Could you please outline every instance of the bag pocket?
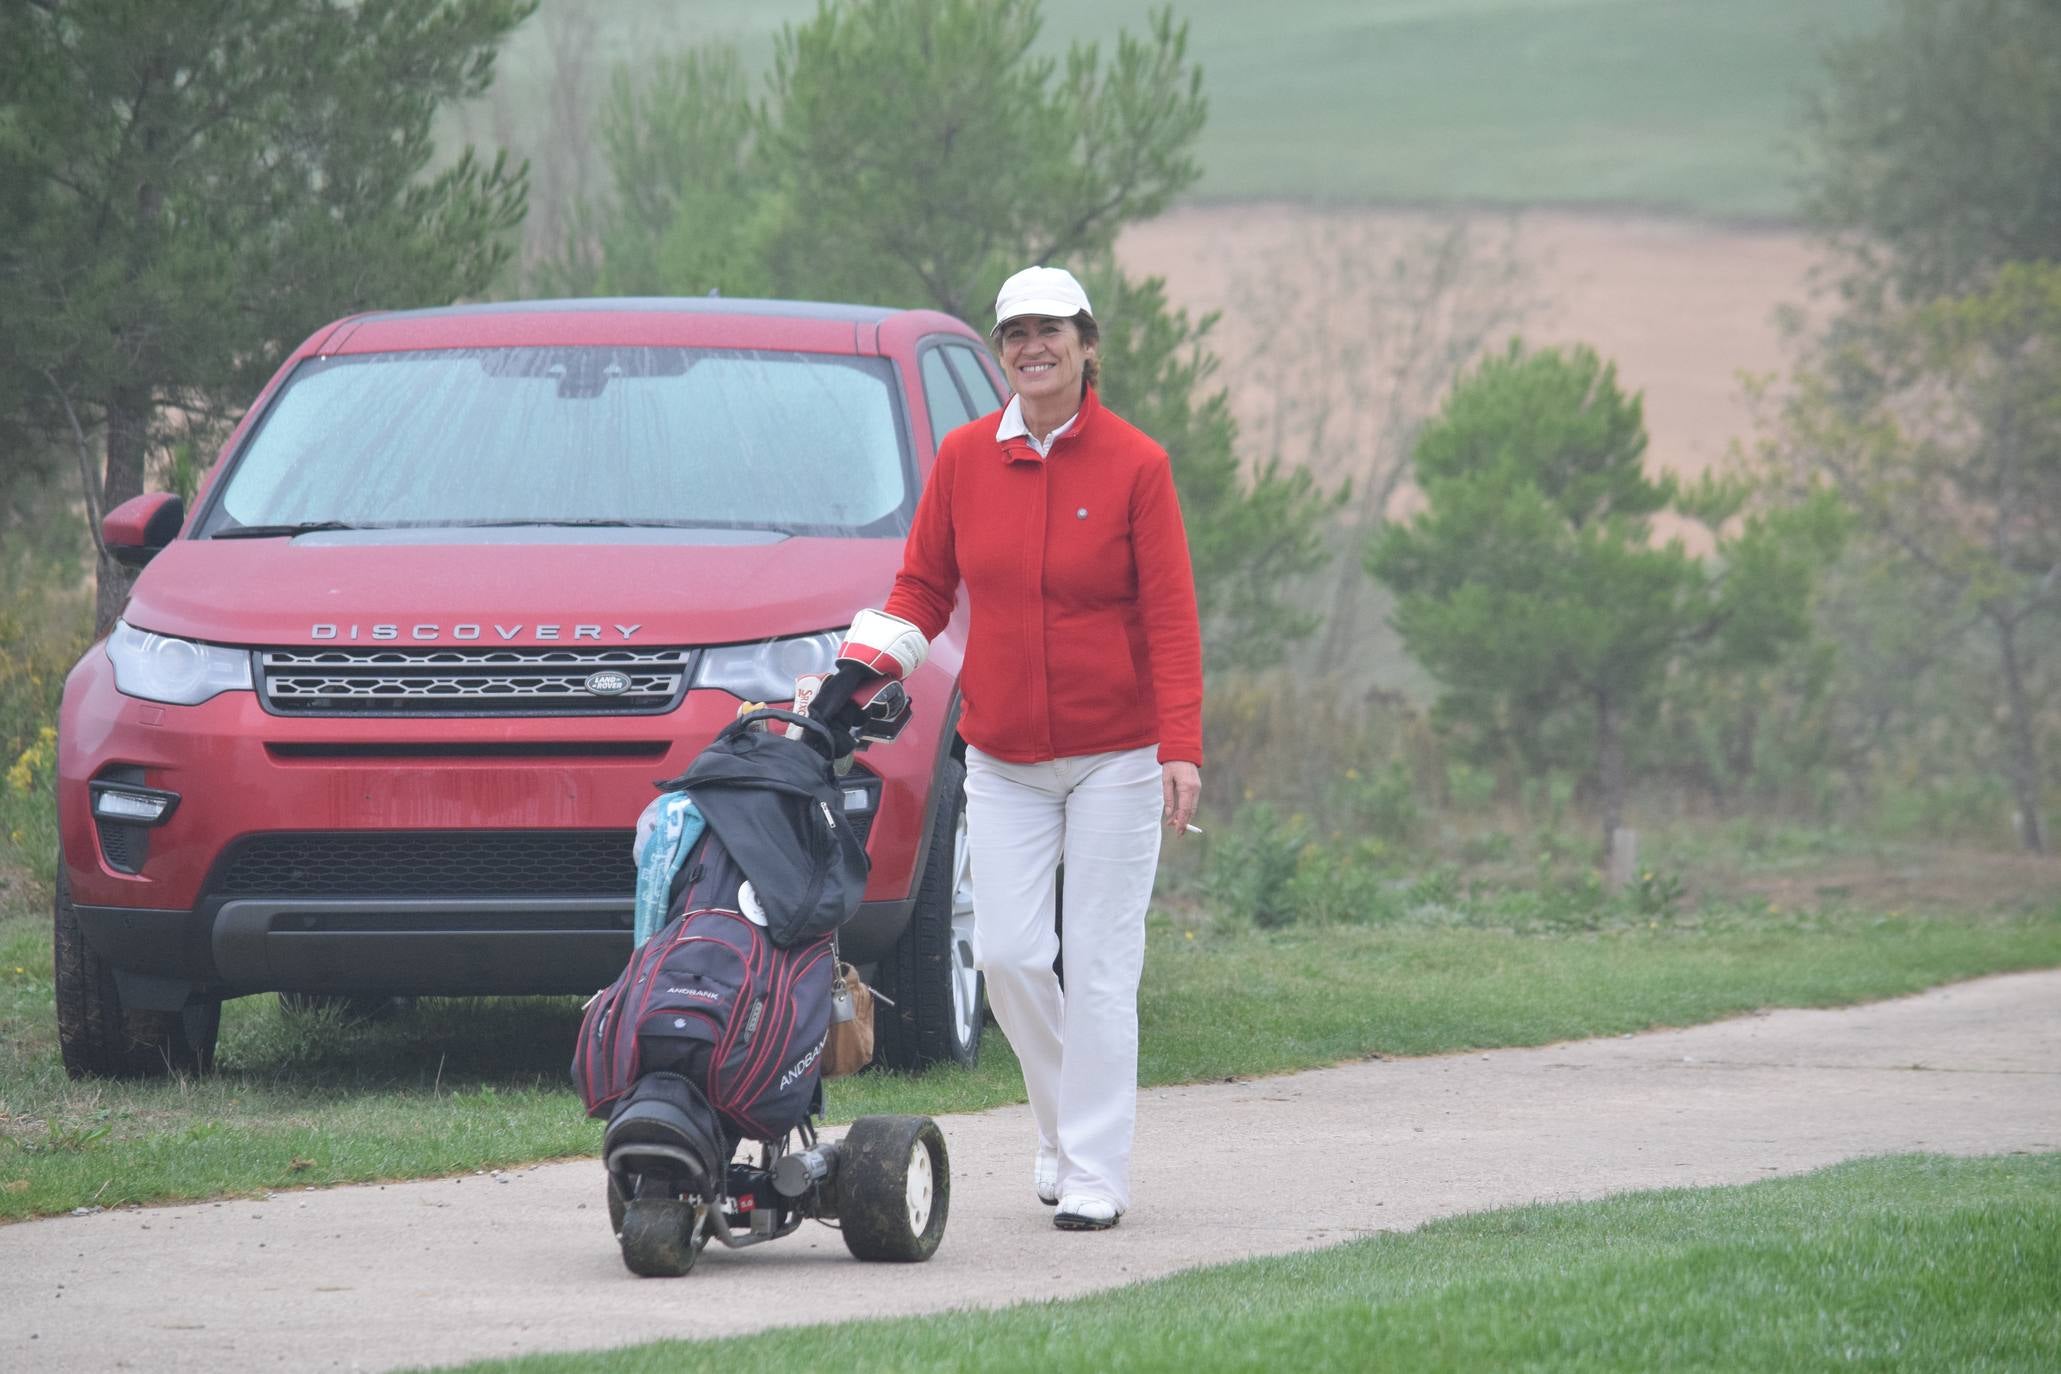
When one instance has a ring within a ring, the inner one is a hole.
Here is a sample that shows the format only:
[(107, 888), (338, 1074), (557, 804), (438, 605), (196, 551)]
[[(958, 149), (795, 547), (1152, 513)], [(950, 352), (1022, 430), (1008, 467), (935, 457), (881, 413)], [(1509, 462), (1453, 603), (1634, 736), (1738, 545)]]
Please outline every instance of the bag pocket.
[(774, 1139), (808, 1116), (820, 1076), (820, 1057), (828, 1027), (831, 975), (828, 939), (784, 951), (761, 941), (753, 999), (735, 1018), (736, 1034), (719, 1046), (710, 1074), (710, 1098), (721, 1111), (755, 1139)]
[(637, 1034), (644, 1040), (697, 1040), (717, 1049), (736, 1039), (753, 1003), (764, 998), (754, 968), (753, 932), (743, 918), (730, 911), (699, 911), (683, 916), (680, 931), (650, 980), (636, 1015)]
[(619, 1002), (626, 982), (623, 977), (592, 996), (585, 1005), (571, 1068), (572, 1079), (589, 1116), (605, 1117), (615, 1101), (627, 1090), (628, 1083), (618, 1080), (613, 1072), (615, 1034), (618, 1024)]

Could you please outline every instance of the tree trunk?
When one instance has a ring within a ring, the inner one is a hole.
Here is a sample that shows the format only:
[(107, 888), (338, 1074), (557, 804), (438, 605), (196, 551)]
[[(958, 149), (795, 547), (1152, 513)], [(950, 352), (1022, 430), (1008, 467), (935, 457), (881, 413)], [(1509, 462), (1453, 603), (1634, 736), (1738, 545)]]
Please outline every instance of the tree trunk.
[(1736, 797), (1744, 794), (1754, 781), (1757, 738), (1758, 710), (1749, 704), (1743, 712), (1731, 740), (1730, 756), (1728, 762), (1730, 776), (1724, 780), (1720, 805), (1729, 806)]
[(1602, 830), (1606, 860), (1612, 851), (1614, 838), (1622, 823), (1626, 787), (1621, 710), (1618, 702), (1607, 689), (1597, 692), (1597, 742), (1599, 799), (1603, 813)]
[[(106, 468), (102, 489), (101, 510), (105, 513), (143, 492), (145, 456), (151, 411), (147, 392), (133, 387), (120, 387), (110, 396), (106, 408)], [(96, 635), (105, 634), (126, 605), (131, 580), (126, 568), (103, 558), (99, 568), (96, 602)]]
[(1357, 645), (1365, 639), (1360, 623), (1359, 603), (1364, 583), (1371, 579), (1363, 561), (1371, 531), (1357, 523), (1346, 523), (1344, 545), (1337, 555), (1338, 574), (1334, 580), (1324, 625), (1319, 641), (1317, 668), (1319, 672), (1337, 672), (1344, 676), (1359, 668)]
[(2042, 854), (2048, 852), (2041, 799), (2041, 770), (2032, 708), (2027, 698), (2013, 621), (1996, 620), (2000, 658), (2006, 687), (2011, 741), (2011, 755), (2008, 767), (2018, 811), (2018, 832), (2023, 849)]

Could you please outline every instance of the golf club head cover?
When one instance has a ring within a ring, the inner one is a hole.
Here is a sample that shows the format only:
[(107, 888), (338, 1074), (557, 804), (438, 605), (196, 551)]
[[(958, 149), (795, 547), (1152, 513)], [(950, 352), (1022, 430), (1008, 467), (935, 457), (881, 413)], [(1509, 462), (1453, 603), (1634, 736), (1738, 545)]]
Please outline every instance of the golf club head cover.
[(901, 682), (890, 679), (875, 679), (859, 686), (852, 695), (850, 709), (859, 712), (858, 730), (861, 743), (884, 743), (894, 740), (911, 716), (912, 702), (905, 687)]
[(863, 742), (884, 742), (894, 739), (910, 715), (910, 698), (901, 683), (876, 673), (854, 661), (842, 661), (835, 672), (821, 682), (804, 709), (835, 730), (852, 732)]
[(913, 673), (923, 663), (928, 651), (928, 640), (915, 624), (878, 610), (868, 609), (858, 612), (837, 655), (837, 665), (856, 664), (880, 676), (900, 680)]

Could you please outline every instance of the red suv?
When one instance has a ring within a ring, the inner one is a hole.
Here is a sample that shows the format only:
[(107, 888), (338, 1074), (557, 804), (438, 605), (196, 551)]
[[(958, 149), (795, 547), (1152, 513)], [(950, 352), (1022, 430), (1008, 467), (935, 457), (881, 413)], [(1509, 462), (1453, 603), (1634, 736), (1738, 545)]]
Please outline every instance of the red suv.
[[(299, 1002), (370, 997), (588, 992), (612, 979), (628, 957), (634, 883), (631, 829), (642, 806), (748, 701), (784, 701), (798, 673), (826, 669), (854, 611), (883, 603), (938, 437), (1001, 402), (1000, 377), (975, 330), (944, 314), (803, 303), (672, 299), (517, 303), (351, 316), (317, 332), (286, 361), (230, 438), (188, 515), (175, 496), (146, 494), (105, 518), (109, 549), (143, 569), (122, 620), (70, 673), (60, 719), (56, 995), (63, 1059), (74, 1076), (208, 1067), (224, 998), (273, 990)], [(841, 943), (896, 1003), (879, 1024), (881, 1059), (898, 1068), (976, 1057), (984, 991), (974, 966), (957, 716), (963, 609), (909, 684), (917, 714), (898, 739), (859, 757), (843, 795), (873, 859), (866, 901)]]

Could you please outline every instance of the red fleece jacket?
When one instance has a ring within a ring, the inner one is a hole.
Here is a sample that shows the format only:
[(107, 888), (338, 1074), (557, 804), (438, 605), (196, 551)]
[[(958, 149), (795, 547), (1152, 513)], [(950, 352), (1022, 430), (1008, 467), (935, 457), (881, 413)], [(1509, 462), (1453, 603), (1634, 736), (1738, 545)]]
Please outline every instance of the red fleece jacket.
[(986, 753), (1016, 763), (1158, 745), (1159, 760), (1202, 763), (1200, 634), (1190, 558), (1167, 454), (1147, 436), (1102, 406), (1088, 388), (1077, 421), (1043, 459), (1024, 439), (996, 442), (997, 413), (961, 426), (945, 436), (906, 543), (904, 563), (885, 608), (935, 638), (949, 620), (962, 582), (970, 597), (970, 629), (961, 676), (960, 735)]

